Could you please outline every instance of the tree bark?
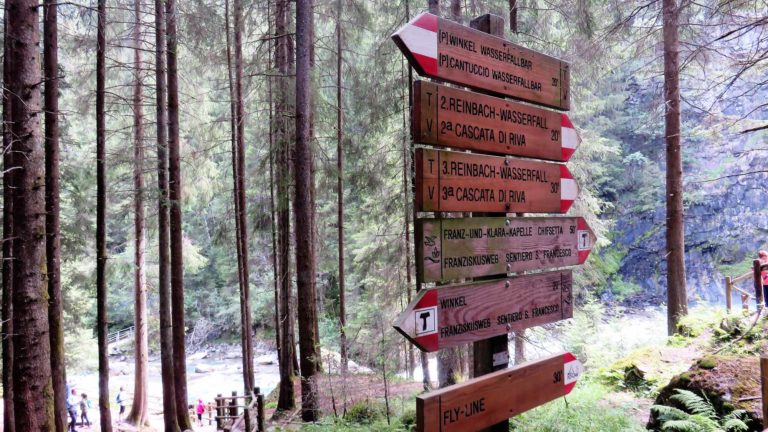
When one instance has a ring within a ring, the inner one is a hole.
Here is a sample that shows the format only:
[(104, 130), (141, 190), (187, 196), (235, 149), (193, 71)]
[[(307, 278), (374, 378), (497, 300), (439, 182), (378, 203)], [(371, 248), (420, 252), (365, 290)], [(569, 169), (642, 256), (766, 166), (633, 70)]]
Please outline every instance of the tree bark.
[(518, 9), (517, 4), (517, 0), (509, 0), (509, 20), (510, 30), (517, 35), (518, 31), (518, 22), (517, 15)]
[(133, 402), (131, 410), (126, 418), (127, 423), (140, 427), (149, 426), (149, 416), (147, 396), (148, 364), (147, 303), (145, 261), (145, 249), (146, 245), (145, 232), (144, 190), (145, 186), (143, 173), (144, 167), (144, 160), (143, 99), (142, 95), (143, 87), (141, 71), (141, 0), (134, 0), (135, 22), (133, 32), (134, 55), (133, 116), (134, 142), (134, 232), (135, 240), (134, 267), (134, 296), (135, 306), (134, 321), (135, 335), (134, 353), (135, 361)]
[(435, 15), (440, 15), (440, 0), (428, 0), (428, 9), (429, 13), (431, 13)]
[(238, 203), (237, 216), (240, 222), (240, 235), (238, 239), (241, 258), (242, 273), (241, 290), (241, 309), (243, 317), (242, 322), (244, 387), (247, 394), (253, 390), (253, 363), (251, 313), (249, 286), (248, 255), (248, 231), (247, 227), (244, 170), (245, 172), (244, 113), (243, 90), (243, 57), (242, 53), (243, 11), (242, 0), (234, 0), (235, 77), (236, 108), (237, 114), (237, 187), (236, 191)]
[[(276, 185), (274, 168), (276, 156), (274, 143), (275, 139), (273, 80), (271, 76), (267, 77), (269, 112), (269, 159), (270, 181), (270, 205), (272, 248), (272, 252), (274, 303), (274, 326), (278, 363), (282, 365), (280, 320), (279, 277), (277, 235), (277, 214), (275, 202), (275, 189)], [(271, 67), (273, 64), (272, 39), (268, 40), (269, 62)], [(268, 12), (268, 16), (271, 16), (270, 2), (267, 3)], [(269, 21), (269, 33), (272, 34), (272, 22)]]
[(17, 169), (13, 209), (14, 257), (13, 286), (13, 340), (14, 352), (13, 377), (15, 426), (18, 431), (55, 431), (53, 390), (52, 386), (48, 313), (45, 220), (45, 195), (44, 180), (45, 162), (43, 136), (40, 126), (40, 115), (42, 111), (39, 26), (39, 10), (37, 0), (12, 0), (7, 2), (8, 25), (6, 37), (11, 40), (9, 54), (13, 67), (8, 84), (12, 100), (11, 134), (14, 138), (13, 149), (16, 154)]
[[(244, 320), (246, 316), (244, 309), (245, 304), (243, 300), (244, 272), (244, 261), (242, 244), (240, 240), (242, 235), (240, 195), (239, 189), (240, 181), (238, 155), (240, 151), (238, 137), (239, 113), (237, 109), (238, 95), (236, 91), (235, 79), (232, 72), (232, 56), (229, 17), (229, 1), (225, 0), (225, 27), (228, 82), (230, 97), (231, 162), (233, 177), (233, 199), (235, 214), (235, 241), (237, 262), (238, 284), (240, 292), (241, 341), (244, 384), (248, 379), (247, 344), (245, 338), (245, 331), (247, 327)], [(247, 392), (248, 386), (244, 386)]]
[(344, 150), (343, 141), (344, 137), (343, 124), (343, 100), (342, 83), (343, 61), (342, 26), (341, 22), (343, 10), (342, 0), (337, 0), (336, 35), (337, 65), (336, 86), (337, 110), (337, 207), (338, 241), (338, 267), (339, 303), (340, 346), (341, 368), (342, 375), (346, 376), (348, 369), (348, 360), (346, 330), (345, 292), (344, 251), (345, 247), (344, 238)]
[(310, 50), (313, 21), (312, 10), (312, 0), (297, 0), (296, 17), (296, 125), (295, 168), (294, 172), (295, 186), (294, 210), (296, 233), (297, 298), (298, 302), (299, 327), (300, 367), (302, 396), (302, 419), (307, 422), (316, 421), (319, 417), (316, 376), (317, 370), (315, 359), (319, 358), (318, 341), (314, 319), (316, 319), (316, 299), (314, 295), (314, 260), (312, 236), (298, 231), (300, 227), (312, 227), (311, 188), (310, 115), (311, 95)]
[(9, 90), (11, 66), (10, 59), (10, 39), (8, 35), (8, 2), (4, 7), (3, 83), (2, 92), (3, 113), (2, 117), (3, 145), (3, 251), (2, 278), (2, 375), (4, 415), (3, 422), (3, 430), (7, 432), (15, 432), (15, 421), (13, 401), (13, 345), (12, 341), (13, 327), (12, 306), (13, 292), (13, 269), (15, 260), (13, 258), (13, 197), (15, 186), (11, 126), (11, 94)]
[(167, 155), (168, 123), (167, 98), (165, 13), (164, 0), (155, 0), (155, 51), (157, 140), (158, 196), (158, 273), (159, 313), (161, 349), (161, 368), (163, 392), (163, 415), (165, 432), (176, 432), (180, 430), (178, 423), (175, 395), (175, 377), (173, 365), (173, 325), (171, 313), (171, 294), (170, 281), (169, 230), (168, 159)]
[(453, 20), (459, 23), (462, 23), (463, 19), (462, 20), (461, 4), (461, 0), (451, 0), (451, 12), (452, 20)]
[[(409, 189), (415, 186), (409, 182), (408, 178), (414, 178), (415, 174), (415, 169), (411, 155), (412, 153), (412, 129), (408, 132), (410, 137), (404, 145), (403, 176), (406, 213), (405, 221), (406, 251), (405, 257), (406, 261), (407, 299), (410, 305), (412, 297), (412, 270), (410, 250), (410, 220), (416, 220), (416, 209), (411, 204)], [(420, 352), (419, 354), (423, 378), (423, 387), (425, 391), (431, 389), (431, 380), (428, 362), (428, 355), (424, 352)], [(408, 64), (408, 114), (412, 116), (413, 106), (412, 88), (413, 78), (413, 68)], [(408, 353), (411, 366), (415, 370), (415, 363), (413, 346), (409, 343)], [(406, 14), (406, 21), (410, 21), (410, 1), (406, 0), (405, 4)], [(416, 281), (416, 291), (418, 292), (421, 288), (420, 282)], [(407, 126), (410, 127), (410, 121)]]
[(99, 357), (99, 405), (101, 430), (107, 432), (112, 430), (111, 414), (109, 402), (109, 366), (107, 337), (108, 333), (106, 273), (107, 256), (106, 243), (106, 156), (105, 151), (106, 139), (105, 116), (105, 78), (106, 68), (105, 64), (106, 36), (106, 0), (98, 0), (97, 48), (97, 82), (96, 103), (97, 143), (96, 157), (97, 171), (97, 199), (96, 244), (97, 263), (96, 278), (97, 312), (97, 333)]
[(280, 74), (277, 107), (278, 169), (276, 169), (278, 230), (280, 302), (281, 344), (280, 382), (277, 410), (291, 411), (295, 406), (295, 394), (292, 380), (295, 373), (293, 360), (294, 356), (293, 318), (291, 294), (290, 247), (289, 179), (290, 167), (290, 144), (288, 138), (286, 115), (288, 108), (288, 75), (290, 58), (289, 39), (287, 34), (288, 0), (278, 0), (276, 8), (276, 23), (275, 27), (276, 41), (276, 61)]
[(663, 0), (664, 77), (665, 125), (667, 168), (666, 174), (667, 218), (666, 240), (667, 244), (667, 279), (668, 301), (668, 335), (676, 333), (678, 320), (687, 313), (687, 295), (686, 291), (683, 198), (682, 167), (682, 153), (680, 139), (680, 113), (678, 16), (679, 11), (676, 0)]
[(45, 143), (46, 223), (46, 256), (48, 272), (48, 287), (49, 303), (48, 316), (50, 331), (49, 337), (51, 349), (51, 368), (54, 397), (55, 425), (58, 431), (65, 431), (67, 426), (65, 363), (64, 351), (63, 314), (60, 275), (60, 204), (59, 143), (58, 98), (59, 89), (58, 66), (57, 6), (54, 0), (45, 0), (43, 9), (44, 19), (44, 64), (45, 88), (44, 92), (45, 110)]
[(171, 292), (171, 311), (173, 326), (173, 358), (175, 381), (175, 396), (177, 412), (177, 420), (180, 428), (184, 430), (192, 428), (187, 411), (186, 351), (185, 330), (183, 248), (182, 215), (181, 211), (182, 183), (180, 160), (179, 111), (177, 48), (177, 31), (176, 0), (166, 0), (167, 69), (168, 117), (169, 193), (170, 217), (170, 254)]

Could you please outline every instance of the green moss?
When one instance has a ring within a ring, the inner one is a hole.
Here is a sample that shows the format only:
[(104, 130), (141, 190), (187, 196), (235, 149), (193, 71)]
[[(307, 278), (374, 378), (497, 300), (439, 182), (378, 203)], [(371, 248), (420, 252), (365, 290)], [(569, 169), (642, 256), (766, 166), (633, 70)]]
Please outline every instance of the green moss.
[(714, 369), (717, 365), (717, 361), (715, 357), (709, 356), (710, 357), (705, 357), (699, 360), (698, 365), (700, 368), (705, 369)]
[(681, 374), (677, 377), (679, 382), (682, 384), (687, 384), (691, 382), (691, 374), (687, 372)]

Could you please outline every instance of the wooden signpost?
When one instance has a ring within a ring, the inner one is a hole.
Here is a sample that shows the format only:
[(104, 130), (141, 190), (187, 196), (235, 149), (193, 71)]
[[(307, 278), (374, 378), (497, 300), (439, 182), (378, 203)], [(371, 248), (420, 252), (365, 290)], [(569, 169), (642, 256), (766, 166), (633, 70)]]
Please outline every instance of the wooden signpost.
[(578, 195), (578, 188), (569, 171), (565, 165), (535, 161), (437, 150), (417, 149), (415, 161), (416, 169), (416, 206), (418, 211), (433, 212), (486, 212), (509, 213), (513, 212), (554, 213), (566, 213)]
[(564, 110), (569, 110), (569, 65), (561, 60), (527, 49), (500, 38), (424, 12), (399, 30), (391, 37), (419, 74), (444, 81), (488, 91)]
[(534, 326), (548, 324), (572, 317), (572, 270), (540, 273), (471, 284), (448, 286), (422, 290), (399, 317), (394, 325), (397, 330), (423, 351), (428, 352), (481, 340)]
[(441, 282), (470, 277), (479, 277), (531, 270), (552, 268), (584, 264), (596, 239), (595, 235), (581, 217), (560, 218), (556, 217), (530, 218), (480, 217), (482, 218), (424, 219), (417, 221), (416, 233), (418, 274), (422, 282)]
[(569, 160), (581, 141), (569, 118), (566, 114), (424, 81), (416, 81), (414, 85), (413, 132), (414, 140), (420, 143), (508, 155), (529, 157), (564, 162)]
[[(569, 65), (561, 60), (516, 45), (502, 38), (503, 18), (487, 14), (472, 21), (472, 28), (423, 12), (391, 36), (417, 72), (439, 82), (419, 81), (413, 84), (412, 136), (416, 143), (471, 152), (419, 148), (414, 151), (415, 212), (482, 212), (484, 217), (415, 220), (417, 268), (417, 284), (494, 276), (499, 278), (421, 290), (395, 322), (395, 328), (420, 349), (427, 352), (472, 343), (474, 379), (417, 397), (417, 431), (474, 431), (490, 427), (494, 431), (508, 431), (508, 418), (564, 395), (571, 391), (584, 367), (568, 352), (494, 373), (509, 363), (507, 334), (573, 317), (572, 270), (561, 270), (507, 277), (507, 273), (546, 269), (583, 264), (597, 238), (581, 217), (503, 217), (510, 213), (567, 213), (578, 194), (578, 187), (565, 164), (580, 144), (581, 139), (565, 113), (508, 100), (502, 96), (565, 111), (570, 110)], [(438, 83), (447, 82), (475, 89), (471, 92)]]
[(583, 366), (571, 353), (567, 352), (486, 375), (447, 388), (434, 391), (417, 397), (417, 431), (439, 431), (443, 432), (460, 431), (475, 431), (502, 421), (545, 403), (566, 395), (572, 390), (583, 371)]

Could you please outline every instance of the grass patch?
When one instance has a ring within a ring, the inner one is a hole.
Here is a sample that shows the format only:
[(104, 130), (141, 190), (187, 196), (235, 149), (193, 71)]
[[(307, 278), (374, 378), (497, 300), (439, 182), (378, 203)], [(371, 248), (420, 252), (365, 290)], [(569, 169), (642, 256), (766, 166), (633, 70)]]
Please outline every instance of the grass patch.
[(628, 415), (631, 406), (610, 406), (604, 399), (607, 395), (607, 389), (598, 383), (588, 381), (584, 382), (580, 381), (569, 396), (556, 400), (525, 413), (512, 419), (510, 430), (525, 432), (579, 432), (584, 431), (623, 432), (644, 431), (645, 429)]

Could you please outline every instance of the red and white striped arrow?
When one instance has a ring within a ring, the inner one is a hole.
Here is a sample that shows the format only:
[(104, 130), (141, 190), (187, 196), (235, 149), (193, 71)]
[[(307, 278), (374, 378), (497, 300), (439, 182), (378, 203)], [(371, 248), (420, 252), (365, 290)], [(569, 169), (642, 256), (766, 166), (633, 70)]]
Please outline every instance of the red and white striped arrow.
[(561, 212), (566, 214), (578, 196), (578, 186), (572, 175), (566, 165), (560, 165), (561, 181), (560, 185), (561, 197)]
[(581, 143), (581, 139), (577, 131), (573, 125), (567, 114), (561, 114), (561, 137), (563, 161), (568, 161)]
[(431, 76), (437, 75), (438, 44), (437, 39), (438, 17), (425, 12), (420, 15), (393, 34), (393, 38), (398, 45), (402, 44), (401, 49), (404, 53), (408, 53), (413, 59), (412, 64), (419, 74)]

